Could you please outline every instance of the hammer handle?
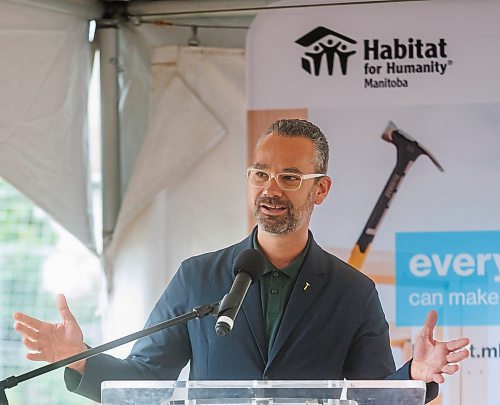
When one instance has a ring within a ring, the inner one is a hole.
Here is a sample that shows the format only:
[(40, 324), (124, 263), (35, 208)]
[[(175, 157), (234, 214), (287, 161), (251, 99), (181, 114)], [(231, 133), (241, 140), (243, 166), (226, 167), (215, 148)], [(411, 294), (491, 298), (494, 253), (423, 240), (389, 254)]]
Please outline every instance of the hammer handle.
[(348, 263), (359, 270), (362, 266), (369, 251), (372, 242), (375, 236), (377, 229), (383, 218), (397, 189), (407, 170), (413, 161), (409, 161), (405, 168), (401, 168), (398, 164), (393, 170), (382, 192), (379, 197), (375, 206), (356, 244), (351, 253)]

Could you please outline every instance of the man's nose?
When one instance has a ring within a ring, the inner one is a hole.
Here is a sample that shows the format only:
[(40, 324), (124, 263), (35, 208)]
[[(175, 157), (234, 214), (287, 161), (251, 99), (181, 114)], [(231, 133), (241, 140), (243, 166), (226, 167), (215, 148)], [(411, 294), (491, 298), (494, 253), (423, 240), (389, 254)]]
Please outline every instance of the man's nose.
[(280, 196), (282, 195), (282, 191), (277, 182), (276, 178), (272, 177), (270, 180), (264, 187), (263, 191), (261, 192), (265, 195), (270, 196)]

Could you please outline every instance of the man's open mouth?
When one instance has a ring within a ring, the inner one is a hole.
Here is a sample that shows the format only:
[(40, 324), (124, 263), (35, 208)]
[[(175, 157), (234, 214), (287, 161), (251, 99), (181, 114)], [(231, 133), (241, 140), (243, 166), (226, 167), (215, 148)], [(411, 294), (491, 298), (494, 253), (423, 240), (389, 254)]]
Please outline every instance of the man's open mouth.
[(287, 209), (287, 207), (282, 205), (262, 204), (259, 205), (262, 211), (262, 212), (270, 214), (279, 214), (283, 212)]

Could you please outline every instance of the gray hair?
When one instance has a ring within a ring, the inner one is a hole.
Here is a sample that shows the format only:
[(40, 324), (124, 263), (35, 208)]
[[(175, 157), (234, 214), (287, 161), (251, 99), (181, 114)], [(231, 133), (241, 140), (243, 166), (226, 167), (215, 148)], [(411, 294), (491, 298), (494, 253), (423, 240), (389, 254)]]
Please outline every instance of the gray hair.
[(315, 151), (313, 161), (317, 173), (323, 173), (327, 175), (329, 155), (329, 146), (326, 138), (320, 128), (308, 121), (299, 119), (281, 119), (274, 122), (260, 139), (272, 133), (280, 136), (289, 137), (304, 137), (312, 140)]

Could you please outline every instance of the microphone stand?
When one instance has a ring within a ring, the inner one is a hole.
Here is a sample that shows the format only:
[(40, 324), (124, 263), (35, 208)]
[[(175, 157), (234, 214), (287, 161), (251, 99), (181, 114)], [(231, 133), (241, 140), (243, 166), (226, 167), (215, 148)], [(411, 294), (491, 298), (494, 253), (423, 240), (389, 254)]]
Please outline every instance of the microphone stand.
[(0, 405), (9, 405), (8, 400), (5, 393), (5, 389), (14, 387), (20, 383), (38, 376), (63, 367), (78, 361), (86, 359), (111, 349), (163, 330), (178, 324), (187, 322), (193, 319), (200, 319), (208, 315), (217, 315), (219, 308), (219, 302), (212, 304), (207, 304), (196, 307), (190, 312), (152, 326), (104, 344), (95, 347), (83, 352), (41, 367), (17, 376), (12, 376), (0, 381)]

